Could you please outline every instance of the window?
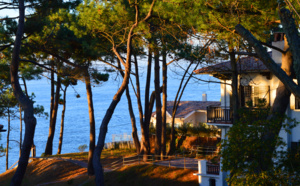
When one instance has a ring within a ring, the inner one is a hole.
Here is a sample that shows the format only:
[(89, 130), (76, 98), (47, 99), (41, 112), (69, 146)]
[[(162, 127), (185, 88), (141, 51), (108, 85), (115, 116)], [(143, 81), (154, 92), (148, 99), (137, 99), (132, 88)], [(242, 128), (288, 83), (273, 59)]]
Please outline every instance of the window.
[[(269, 86), (242, 86), (241, 85), (240, 90), (241, 106), (245, 106), (247, 107), (251, 106), (256, 107), (261, 107), (268, 106), (270, 101), (268, 100), (270, 99), (269, 94), (270, 91)], [(299, 105), (300, 107), (300, 102)]]
[(253, 106), (257, 107), (257, 106), (261, 107), (262, 106), (268, 106), (269, 104), (269, 95), (270, 89), (269, 91), (269, 86), (258, 86), (260, 87), (256, 86), (258, 87), (253, 87), (254, 91), (253, 96)]

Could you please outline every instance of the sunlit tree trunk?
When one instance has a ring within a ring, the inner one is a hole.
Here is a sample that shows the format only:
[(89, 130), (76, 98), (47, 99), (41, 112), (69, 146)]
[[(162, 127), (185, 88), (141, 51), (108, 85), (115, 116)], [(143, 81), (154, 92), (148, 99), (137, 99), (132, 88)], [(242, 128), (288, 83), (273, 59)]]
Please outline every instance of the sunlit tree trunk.
[[(144, 115), (143, 114), (143, 113), (141, 105), (142, 104), (140, 99), (139, 98), (138, 100), (140, 117), (141, 131), (142, 135), (141, 142), (141, 152), (145, 155), (143, 159), (147, 159), (147, 155), (151, 154), (150, 153), (150, 148), (149, 131), (149, 127), (152, 109), (150, 109), (150, 90), (151, 78), (152, 60), (152, 56), (150, 47), (148, 53), (147, 72), (146, 82), (145, 91), (145, 105), (144, 110), (145, 108)], [(138, 82), (137, 83), (138, 97), (140, 98), (140, 89), (138, 81), (138, 77), (136, 77)], [(138, 69), (137, 66), (136, 64), (136, 69)]]
[(155, 71), (154, 70), (155, 77), (154, 81), (155, 87), (155, 93), (156, 101), (155, 99), (156, 107), (156, 126), (155, 147), (155, 153), (156, 155), (160, 155), (161, 153), (161, 148), (162, 124), (161, 102), (160, 87), (160, 76), (159, 53), (158, 49), (155, 49), (154, 55), (155, 63), (154, 67)]
[(22, 133), (22, 129), (23, 131), (22, 127), (23, 129), (22, 120), (22, 109), (20, 105), (19, 104), (19, 108), (20, 120), (20, 132), (19, 147), (19, 158), (21, 155), (22, 141), (22, 136), (23, 138)]
[(59, 141), (57, 154), (61, 154), (63, 140), (64, 124), (65, 115), (66, 105), (66, 93), (68, 85), (66, 85), (64, 90), (63, 91), (63, 105), (61, 117), (61, 125), (60, 130)]
[(177, 92), (174, 101), (172, 113), (171, 128), (171, 134), (170, 145), (168, 153), (170, 155), (175, 153), (176, 148), (175, 139), (176, 139), (175, 132), (175, 118), (178, 105), (180, 101), (180, 94), (182, 90), (183, 83), (188, 71), (190, 68), (192, 64), (193, 63), (190, 63), (185, 72), (182, 78)]
[(130, 96), (129, 89), (127, 86), (126, 91), (126, 95), (128, 102), (128, 106), (129, 114), (131, 119), (132, 129), (132, 136), (136, 149), (137, 154), (141, 153), (140, 152), (140, 144), (137, 132), (135, 116), (133, 111), (131, 98)]
[(10, 134), (10, 128), (11, 130), (10, 125), (10, 110), (8, 107), (8, 126), (7, 135), (6, 150), (6, 170), (8, 170), (8, 163), (9, 149)]
[(62, 77), (57, 76), (57, 83), (56, 87), (55, 100), (52, 115), (50, 117), (52, 118), (51, 121), (49, 129), (49, 133), (47, 142), (45, 150), (45, 155), (52, 155), (53, 151), (53, 142), (55, 131), (57, 115), (59, 100), (60, 96), (61, 78)]
[(162, 100), (163, 100), (162, 103), (162, 149), (161, 154), (162, 156), (166, 155), (166, 120), (167, 98), (167, 68), (166, 57), (166, 53), (165, 49), (163, 49), (162, 54), (163, 59), (162, 64), (162, 68), (163, 72), (162, 74), (163, 80), (163, 84), (162, 93), (163, 91)]
[(89, 111), (90, 129), (90, 141), (89, 145), (88, 162), (88, 174), (90, 175), (94, 175), (93, 158), (94, 151), (95, 147), (95, 121), (93, 103), (93, 98), (92, 93), (90, 76), (88, 70), (89, 69), (86, 69), (84, 77), (85, 79), (86, 88), (88, 105)]
[[(100, 160), (101, 154), (105, 143), (105, 139), (107, 132), (107, 127), (116, 107), (120, 100), (125, 90), (128, 85), (131, 69), (131, 59), (130, 61), (131, 53), (131, 46), (133, 34), (133, 30), (137, 27), (139, 22), (138, 18), (139, 14), (138, 10), (138, 4), (134, 5), (136, 13), (135, 15), (136, 19), (135, 22), (131, 27), (128, 33), (127, 38), (127, 50), (126, 63), (120, 55), (114, 45), (113, 49), (112, 47), (114, 53), (117, 57), (125, 66), (125, 72), (123, 80), (121, 85), (117, 92), (114, 96), (112, 101), (109, 107), (106, 112), (101, 124), (100, 131), (98, 139), (93, 158), (93, 163), (96, 177), (95, 180), (97, 186), (101, 186), (104, 185), (104, 176), (102, 166)], [(152, 11), (155, 1), (155, 0), (152, 3), (148, 13), (144, 19), (143, 20), (143, 21), (147, 21), (151, 16)]]
[[(129, 90), (129, 88), (127, 85), (126, 91), (126, 95), (128, 103), (128, 109), (131, 120), (132, 128), (132, 136), (136, 149), (137, 154), (141, 153), (140, 152), (140, 144), (137, 132), (136, 123), (135, 115), (134, 114), (132, 104), (131, 98)], [(119, 60), (118, 61), (118, 66), (120, 70), (122, 77), (124, 77), (124, 73), (121, 68), (121, 64)], [(136, 64), (137, 62), (136, 55), (134, 55), (135, 63)], [(138, 73), (137, 70), (136, 73)], [(137, 96), (138, 98), (138, 95)]]

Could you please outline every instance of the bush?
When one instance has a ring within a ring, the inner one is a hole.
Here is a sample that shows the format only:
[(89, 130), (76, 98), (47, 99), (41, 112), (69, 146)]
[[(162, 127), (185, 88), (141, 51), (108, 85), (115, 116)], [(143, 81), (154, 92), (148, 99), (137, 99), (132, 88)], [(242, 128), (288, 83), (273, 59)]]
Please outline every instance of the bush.
[(84, 152), (87, 147), (87, 145), (85, 143), (84, 145), (80, 145), (78, 148), (78, 149), (80, 152)]
[[(269, 110), (267, 109), (253, 110), (249, 109), (247, 110), (242, 110), (240, 114), (241, 118), (232, 126), (227, 134), (229, 140), (222, 140), (222, 148), (221, 155), (223, 158), (223, 171), (230, 171), (230, 177), (226, 180), (232, 185), (289, 185), (292, 183), (297, 185), (300, 183), (295, 179), (300, 172), (298, 168), (298, 173), (288, 168), (293, 164), (294, 159), (288, 156), (288, 152), (283, 150), (286, 145), (280, 137), (278, 136), (275, 141), (265, 141), (261, 139), (262, 133), (263, 135), (267, 127), (270, 130), (276, 130), (280, 124), (281, 121), (287, 121), (289, 125), (283, 123), (283, 127), (289, 132), (292, 127), (296, 126), (297, 122), (284, 116), (279, 119), (279, 115), (276, 120), (266, 120)], [(262, 162), (266, 162), (266, 157), (262, 157), (262, 152), (267, 153), (267, 158), (271, 157), (272, 161), (269, 165), (269, 170), (265, 170), (265, 167), (261, 167)], [(275, 152), (266, 152), (266, 150), (270, 145), (275, 146)]]

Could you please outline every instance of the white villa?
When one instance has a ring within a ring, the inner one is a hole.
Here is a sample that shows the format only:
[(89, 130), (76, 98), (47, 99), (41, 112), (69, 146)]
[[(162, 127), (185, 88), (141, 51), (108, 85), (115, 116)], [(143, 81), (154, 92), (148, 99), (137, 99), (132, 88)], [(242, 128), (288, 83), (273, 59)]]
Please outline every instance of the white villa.
[[(259, 99), (264, 98), (267, 102), (268, 105), (272, 106), (276, 95), (276, 90), (279, 82), (278, 78), (269, 71), (260, 60), (253, 57), (243, 57), (238, 62), (238, 79), (239, 95), (241, 106), (246, 106), (246, 103), (250, 103), (255, 107)], [(231, 84), (231, 69), (230, 62), (225, 62), (196, 70), (194, 73), (199, 74), (209, 74), (221, 80), (221, 102), (220, 106), (213, 106), (207, 107), (207, 119), (206, 123), (212, 125), (217, 126), (222, 130), (222, 134), (221, 138), (225, 139), (225, 135), (232, 124), (232, 109), (231, 97), (232, 93)], [(207, 165), (205, 161), (199, 161), (199, 183), (202, 186), (216, 185), (220, 186), (227, 185), (225, 179), (228, 173), (224, 172), (220, 172), (218, 167), (219, 174), (217, 174), (212, 170), (213, 174), (209, 173), (208, 169), (212, 169), (209, 164)], [(300, 144), (300, 125), (292, 129), (290, 134), (281, 129), (280, 135), (288, 145), (288, 148), (297, 148)], [(290, 96), (290, 105), (286, 112), (287, 116), (293, 118), (300, 122), (300, 100), (293, 95)], [(275, 62), (279, 65), (281, 65), (281, 53), (273, 49), (270, 54)], [(283, 34), (281, 34), (278, 41), (271, 43), (275, 46), (282, 49), (284, 45)]]

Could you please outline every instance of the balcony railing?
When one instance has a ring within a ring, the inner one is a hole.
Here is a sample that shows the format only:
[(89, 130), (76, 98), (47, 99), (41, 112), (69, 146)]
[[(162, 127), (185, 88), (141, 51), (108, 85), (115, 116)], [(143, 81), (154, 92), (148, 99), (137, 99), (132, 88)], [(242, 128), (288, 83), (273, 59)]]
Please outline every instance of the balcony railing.
[(208, 163), (207, 162), (206, 167), (207, 174), (219, 175), (220, 169), (220, 164), (216, 164), (218, 165), (214, 164)]
[(217, 107), (209, 106), (211, 107), (207, 107), (207, 123), (227, 123), (231, 124), (233, 120), (233, 114), (232, 110), (228, 107)]

